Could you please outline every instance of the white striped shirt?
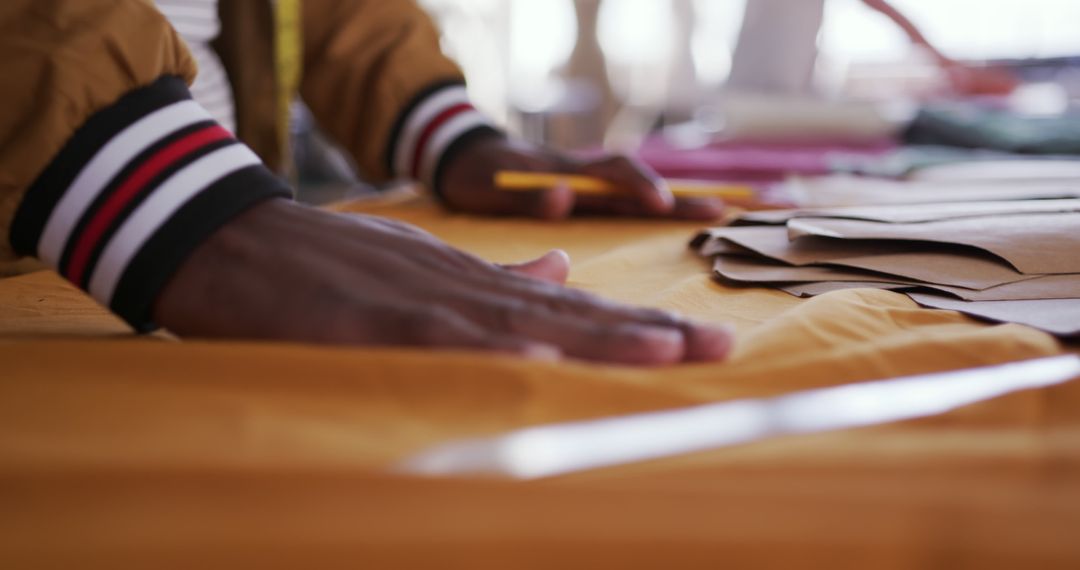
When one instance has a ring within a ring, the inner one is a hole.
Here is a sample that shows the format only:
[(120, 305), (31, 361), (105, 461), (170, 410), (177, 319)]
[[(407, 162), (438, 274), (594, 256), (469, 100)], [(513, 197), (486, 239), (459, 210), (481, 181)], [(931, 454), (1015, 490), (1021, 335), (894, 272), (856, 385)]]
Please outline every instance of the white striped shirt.
[(210, 44), (220, 33), (220, 23), (217, 10), (218, 0), (154, 0), (157, 6), (188, 46), (199, 68), (199, 72), (191, 90), (193, 98), (209, 112), (213, 118), (230, 131), (235, 132), (235, 104), (230, 83), (223, 65)]

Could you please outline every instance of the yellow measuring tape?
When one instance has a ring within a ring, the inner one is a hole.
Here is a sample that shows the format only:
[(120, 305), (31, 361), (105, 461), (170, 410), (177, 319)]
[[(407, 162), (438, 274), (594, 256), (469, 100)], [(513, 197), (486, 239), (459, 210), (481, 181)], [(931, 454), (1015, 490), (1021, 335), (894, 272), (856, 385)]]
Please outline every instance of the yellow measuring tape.
[(290, 108), (300, 83), (303, 63), (302, 56), (301, 0), (275, 0), (274, 5), (275, 36), (274, 41), (277, 90), (278, 135), (283, 161), (286, 166), (287, 176), (291, 177), (295, 174), (292, 167), (290, 137)]

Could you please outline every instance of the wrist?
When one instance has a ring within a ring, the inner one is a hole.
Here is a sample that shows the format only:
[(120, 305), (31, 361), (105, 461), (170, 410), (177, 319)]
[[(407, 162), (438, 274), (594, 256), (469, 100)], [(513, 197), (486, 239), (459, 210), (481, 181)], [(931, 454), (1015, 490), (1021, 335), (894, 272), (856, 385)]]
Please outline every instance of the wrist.
[(445, 200), (447, 181), (454, 177), (450, 173), (472, 164), (481, 164), (499, 155), (500, 150), (504, 149), (509, 143), (508, 137), (503, 133), (494, 129), (477, 129), (459, 138), (447, 148), (434, 173), (430, 187), (433, 194), (441, 200)]
[(438, 192), (437, 182), (449, 155), (458, 153), (461, 147), (475, 139), (498, 134), (492, 122), (475, 108), (469, 101), (465, 87), (460, 81), (437, 84), (419, 94), (403, 111), (393, 129), (389, 146), (388, 166), (392, 175), (399, 178), (415, 180)]
[(181, 78), (167, 76), (123, 96), (117, 103), (94, 114), (77, 130), (31, 186), (18, 208), (12, 227), (13, 245), (22, 254), (37, 256), (139, 330), (151, 330), (150, 306), (166, 282), (195, 248), (220, 226), (255, 204), (275, 196), (290, 196), (290, 191), (262, 165), (258, 158), (212, 119), (190, 96)]

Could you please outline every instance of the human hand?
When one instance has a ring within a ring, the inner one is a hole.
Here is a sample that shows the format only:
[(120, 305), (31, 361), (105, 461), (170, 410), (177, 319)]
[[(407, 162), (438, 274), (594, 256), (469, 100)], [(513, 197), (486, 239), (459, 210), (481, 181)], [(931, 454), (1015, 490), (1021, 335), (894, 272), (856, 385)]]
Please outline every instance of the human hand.
[[(442, 172), (440, 181), (443, 197), (448, 206), (461, 211), (491, 215), (513, 215), (549, 219), (562, 219), (574, 214), (590, 214), (649, 217), (665, 217), (694, 220), (714, 220), (723, 213), (724, 205), (722, 201), (710, 198), (674, 198), (661, 178), (644, 165), (625, 157), (617, 156), (586, 162), (577, 162), (557, 153), (495, 135), (469, 142), (453, 156)], [(577, 196), (567, 187), (538, 188), (533, 192), (503, 192), (494, 187), (494, 175), (501, 170), (568, 173), (593, 176), (615, 183), (625, 194), (614, 196)]]
[(158, 298), (153, 312), (157, 323), (182, 336), (261, 339), (374, 346), (408, 346), (487, 350), (545, 359), (573, 358), (631, 365), (658, 365), (723, 359), (731, 348), (731, 334), (726, 328), (692, 323), (663, 311), (622, 306), (562, 286), (568, 272), (568, 257), (558, 250), (519, 266), (497, 266), (455, 249), (419, 229), (398, 222), (370, 216), (334, 214), (274, 198), (247, 211), (216, 232), (188, 258)]

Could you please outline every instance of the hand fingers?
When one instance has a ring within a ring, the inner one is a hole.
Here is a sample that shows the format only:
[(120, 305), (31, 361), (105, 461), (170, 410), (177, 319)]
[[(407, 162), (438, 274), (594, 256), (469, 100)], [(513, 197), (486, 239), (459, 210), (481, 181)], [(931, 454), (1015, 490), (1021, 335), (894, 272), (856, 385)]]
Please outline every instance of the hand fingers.
[(677, 198), (674, 207), (671, 211), (660, 213), (647, 211), (637, 199), (618, 196), (582, 196), (578, 198), (573, 212), (580, 215), (605, 215), (612, 216), (663, 218), (679, 220), (708, 221), (715, 220), (722, 216), (725, 209), (724, 201), (713, 198)]
[(671, 216), (676, 219), (691, 220), (712, 221), (721, 217), (725, 210), (725, 204), (722, 200), (715, 198), (677, 198), (674, 209)]
[(590, 321), (610, 325), (629, 324), (661, 327), (680, 332), (684, 342), (684, 361), (712, 361), (724, 359), (729, 353), (734, 343), (733, 333), (729, 326), (690, 321), (672, 313), (656, 309), (624, 306), (612, 303), (577, 292), (561, 297), (557, 300), (548, 300), (545, 304), (549, 310), (564, 314), (571, 314)]
[(680, 327), (683, 332), (686, 346), (684, 360), (691, 362), (706, 362), (723, 360), (729, 355), (734, 344), (734, 333), (730, 327), (701, 323), (684, 322)]
[(574, 208), (574, 214), (590, 216), (651, 217), (666, 217), (666, 214), (651, 214), (636, 197), (612, 195), (596, 195), (594, 196), (577, 196)]
[(563, 250), (554, 250), (537, 259), (517, 264), (509, 264), (500, 266), (511, 272), (558, 285), (565, 284), (569, 274), (570, 266), (569, 256)]
[(679, 331), (684, 339), (684, 359), (691, 361), (711, 361), (726, 358), (733, 345), (733, 333), (727, 326), (689, 321), (669, 312), (656, 309), (633, 307), (616, 304), (579, 291), (565, 289), (555, 292), (519, 291), (514, 293), (529, 302), (540, 303), (550, 311), (561, 314), (569, 314), (598, 323), (609, 325), (630, 324), (663, 327)]
[(573, 192), (565, 185), (551, 188), (539, 188), (527, 191), (504, 191), (492, 189), (485, 191), (476, 191), (468, 194), (450, 198), (450, 204), (455, 208), (474, 213), (493, 215), (505, 215), (530, 217), (548, 220), (558, 220), (567, 218), (573, 210), (574, 198)]
[(582, 174), (602, 178), (616, 185), (620, 190), (633, 198), (640, 207), (640, 214), (667, 215), (674, 209), (674, 199), (664, 180), (645, 165), (624, 156), (615, 156), (582, 165), (578, 170)]
[[(495, 275), (467, 276), (466, 280), (475, 287), (472, 294), (484, 294), (491, 298), (500, 297), (512, 298), (519, 302), (541, 308), (554, 315), (569, 315), (605, 326), (638, 326), (659, 327), (678, 332), (684, 338), (684, 359), (691, 361), (711, 361), (725, 358), (733, 346), (733, 336), (730, 328), (711, 324), (692, 322), (665, 311), (655, 309), (631, 307), (617, 304), (578, 290), (567, 289), (532, 279), (500, 279)], [(445, 294), (444, 290), (431, 295)]]
[[(444, 348), (457, 348), (501, 352), (539, 360), (555, 361), (561, 359), (562, 353), (555, 345), (509, 333), (504, 330), (485, 329), (457, 312), (446, 307), (409, 308), (381, 306), (367, 308), (359, 318), (349, 320), (361, 326), (353, 326), (352, 334), (354, 342), (376, 345), (430, 346)], [(376, 336), (366, 322), (376, 320), (380, 324)]]
[[(732, 345), (731, 332), (726, 328), (689, 322), (664, 311), (622, 306), (586, 293), (557, 286), (565, 281), (569, 266), (567, 254), (556, 250), (530, 262), (502, 269), (447, 247), (431, 249), (427, 234), (406, 234), (414, 254), (402, 256), (392, 254), (388, 245), (370, 241), (356, 244), (357, 254), (380, 260), (385, 266), (432, 274), (430, 279), (419, 279), (420, 286), (405, 297), (416, 296), (463, 311), (462, 298), (475, 298), (468, 305), (468, 317), (483, 310), (485, 303), (497, 305), (510, 300), (520, 306), (550, 315), (550, 319), (570, 319), (577, 323), (577, 334), (554, 333), (558, 328), (526, 329), (501, 328), (493, 332), (559, 346), (568, 354), (581, 358), (627, 363), (662, 364), (673, 358), (694, 361), (710, 361), (725, 358)], [(676, 334), (682, 349), (674, 350), (666, 340), (643, 341), (632, 332), (642, 328), (667, 330), (661, 337)], [(439, 277), (445, 271), (451, 271), (458, 277), (452, 284)], [(472, 334), (461, 339), (473, 338), (475, 343), (488, 342)], [(612, 335), (603, 335), (602, 331), (623, 331)], [(376, 283), (367, 285), (369, 290), (378, 288)], [(387, 294), (396, 294), (402, 291), (387, 290)], [(498, 322), (510, 322), (504, 315)], [(489, 318), (481, 326), (494, 322)]]
[(674, 329), (637, 323), (608, 324), (591, 321), (575, 315), (553, 313), (539, 306), (508, 297), (494, 297), (490, 295), (464, 294), (444, 301), (482, 328), (493, 331), (500, 331), (513, 337), (524, 338), (543, 344), (555, 346), (564, 353), (573, 357), (587, 360), (639, 365), (663, 365), (681, 362), (685, 353), (685, 343), (681, 333)]

